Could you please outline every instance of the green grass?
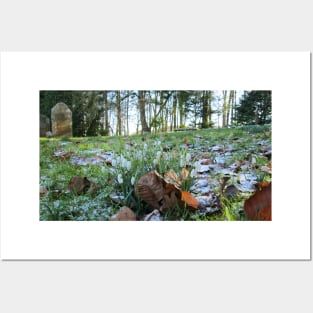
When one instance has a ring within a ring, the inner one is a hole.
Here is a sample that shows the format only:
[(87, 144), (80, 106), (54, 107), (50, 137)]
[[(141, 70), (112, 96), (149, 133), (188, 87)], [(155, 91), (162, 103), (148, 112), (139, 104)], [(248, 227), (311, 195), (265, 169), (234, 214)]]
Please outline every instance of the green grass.
[[(157, 169), (160, 174), (171, 169), (178, 173), (186, 165), (191, 172), (194, 163), (207, 153), (213, 159), (220, 154), (207, 149), (216, 145), (228, 148), (232, 147), (231, 155), (226, 157), (224, 166), (227, 168), (237, 161), (246, 160), (252, 164), (246, 172), (252, 171), (260, 181), (271, 181), (271, 175), (260, 171), (261, 167), (268, 164), (268, 159), (259, 153), (260, 141), (271, 144), (271, 126), (246, 126), (238, 128), (214, 129), (203, 129), (195, 131), (186, 131), (171, 133), (136, 135), (124, 137), (111, 136), (80, 138), (73, 138), (63, 137), (59, 139), (54, 138), (48, 139), (40, 138), (40, 186), (46, 189), (47, 193), (40, 196), (40, 220), (107, 220), (124, 205), (130, 207), (141, 219), (149, 210), (148, 206), (135, 196), (134, 189), (134, 181), (137, 182), (140, 176), (153, 169)], [(164, 220), (219, 220), (224, 221), (245, 220), (243, 209), (243, 202), (251, 193), (245, 193), (231, 200), (221, 197), (221, 208), (217, 213), (202, 215), (198, 212), (192, 213), (186, 209), (173, 208), (163, 216)], [(71, 159), (62, 159), (54, 154), (61, 151), (64, 153), (71, 152), (72, 156), (85, 158), (92, 157), (98, 153), (113, 152), (114, 166), (105, 163), (93, 165), (73, 165)], [(88, 194), (76, 195), (68, 189), (69, 180), (74, 176), (81, 176), (86, 177), (97, 185), (98, 189), (94, 194)], [(189, 177), (182, 186), (183, 190), (189, 191), (194, 182), (194, 178)], [(212, 189), (217, 195), (220, 191), (217, 183), (212, 185)], [(211, 175), (215, 183), (221, 178), (221, 174)], [(188, 153), (192, 158), (189, 166), (185, 161)], [(112, 200), (112, 194), (122, 197), (120, 201)], [(229, 183), (236, 183), (236, 178), (232, 177)]]

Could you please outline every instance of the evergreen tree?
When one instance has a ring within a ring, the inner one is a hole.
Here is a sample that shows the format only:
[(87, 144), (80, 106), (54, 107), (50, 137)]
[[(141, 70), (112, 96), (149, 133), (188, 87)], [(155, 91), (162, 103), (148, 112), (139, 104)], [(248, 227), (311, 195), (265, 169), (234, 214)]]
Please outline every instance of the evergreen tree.
[(255, 91), (245, 92), (240, 100), (240, 105), (236, 108), (237, 114), (237, 123), (245, 125), (250, 124), (257, 124), (262, 125), (267, 123), (271, 123), (271, 91), (259, 91), (253, 90)]

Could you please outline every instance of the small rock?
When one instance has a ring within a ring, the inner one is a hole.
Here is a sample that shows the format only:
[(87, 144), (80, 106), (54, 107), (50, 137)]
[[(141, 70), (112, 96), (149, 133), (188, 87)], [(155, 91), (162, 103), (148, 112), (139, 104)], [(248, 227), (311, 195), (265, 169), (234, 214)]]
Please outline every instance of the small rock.
[(136, 221), (137, 219), (135, 213), (129, 208), (125, 206), (124, 206), (114, 215), (110, 218), (110, 221)]

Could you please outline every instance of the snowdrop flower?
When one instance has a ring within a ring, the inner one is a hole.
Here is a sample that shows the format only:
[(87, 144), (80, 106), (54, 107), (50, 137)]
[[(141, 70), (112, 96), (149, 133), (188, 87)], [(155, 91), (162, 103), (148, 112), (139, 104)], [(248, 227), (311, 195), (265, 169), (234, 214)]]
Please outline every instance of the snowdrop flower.
[(199, 169), (201, 165), (199, 161), (198, 161), (194, 163), (194, 167), (196, 171), (197, 170)]
[(145, 150), (148, 148), (147, 144), (145, 142), (143, 146)]
[(135, 181), (135, 177), (131, 177), (131, 185), (134, 185)]
[(189, 163), (191, 160), (191, 155), (192, 154), (188, 153), (186, 155), (186, 163)]
[(127, 160), (124, 158), (122, 158), (121, 161), (121, 166), (125, 168), (127, 168)]
[(161, 151), (157, 151), (156, 156), (157, 159), (160, 159), (162, 152)]
[(131, 161), (127, 161), (126, 163), (126, 167), (129, 172), (131, 168)]
[(123, 183), (123, 179), (121, 174), (118, 174), (118, 175), (117, 179), (119, 184), (122, 184)]
[(117, 163), (116, 159), (112, 159), (112, 166), (115, 167)]
[(184, 167), (185, 165), (185, 161), (183, 157), (181, 157), (180, 160), (180, 167)]
[(196, 170), (194, 169), (193, 168), (190, 174), (190, 177), (193, 178), (196, 176)]
[(154, 158), (153, 163), (155, 167), (158, 163), (158, 160), (156, 159), (155, 160)]

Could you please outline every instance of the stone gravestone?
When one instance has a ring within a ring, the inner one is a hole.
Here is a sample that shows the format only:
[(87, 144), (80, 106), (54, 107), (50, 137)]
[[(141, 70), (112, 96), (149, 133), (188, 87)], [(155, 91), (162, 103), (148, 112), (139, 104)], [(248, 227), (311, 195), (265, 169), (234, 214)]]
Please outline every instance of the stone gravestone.
[(40, 137), (46, 137), (47, 132), (51, 131), (50, 130), (50, 119), (44, 115), (40, 114)]
[(72, 113), (71, 111), (66, 104), (62, 103), (57, 103), (51, 110), (52, 133), (53, 136), (68, 136), (72, 137)]

